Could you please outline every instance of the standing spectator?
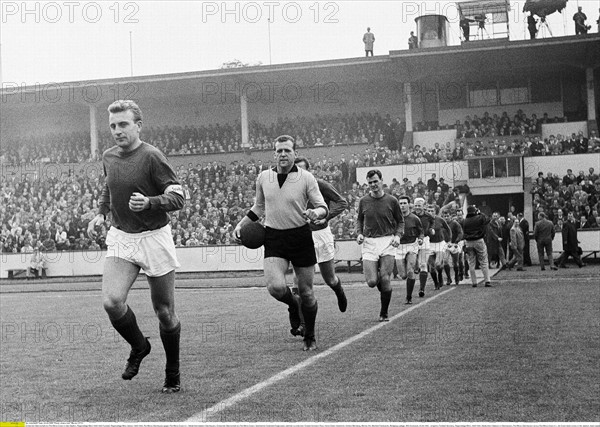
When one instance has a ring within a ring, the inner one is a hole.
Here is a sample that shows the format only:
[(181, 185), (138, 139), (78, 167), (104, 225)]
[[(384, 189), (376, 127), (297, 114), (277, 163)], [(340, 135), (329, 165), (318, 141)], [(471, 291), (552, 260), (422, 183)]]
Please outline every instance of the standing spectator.
[(485, 287), (491, 287), (488, 265), (488, 258), (487, 249), (484, 240), (486, 234), (487, 226), (490, 222), (490, 218), (483, 214), (474, 205), (467, 207), (467, 215), (464, 221), (463, 228), (465, 242), (465, 250), (469, 265), (472, 287), (477, 287), (477, 278), (475, 270), (476, 262), (478, 261), (484, 277)]
[(427, 181), (427, 187), (428, 191), (436, 192), (438, 186), (438, 182), (436, 179), (436, 174), (434, 173), (431, 178)]
[(555, 232), (553, 223), (547, 219), (546, 213), (540, 212), (538, 215), (538, 220), (535, 224), (533, 234), (537, 244), (538, 256), (542, 271), (545, 271), (544, 251), (548, 257), (549, 265), (552, 270), (557, 270), (558, 268), (554, 265), (553, 258), (553, 240), (555, 236)]
[(536, 38), (537, 28), (537, 21), (534, 17), (534, 15), (532, 11), (530, 11), (530, 13), (527, 19), (528, 28), (530, 35), (531, 40)]
[(524, 217), (523, 213), (519, 213), (517, 216), (517, 220), (521, 229), (523, 233), (524, 241), (524, 249), (523, 253), (524, 263), (527, 267), (532, 265), (530, 255), (530, 238), (529, 234), (530, 228), (528, 221)]
[(470, 22), (474, 22), (474, 20), (467, 17), (461, 14), (460, 21), (459, 25), (463, 32), (463, 34), (464, 40), (468, 42), (470, 37)]
[(515, 221), (510, 231), (510, 245), (512, 252), (512, 257), (508, 263), (507, 266), (510, 271), (516, 263), (517, 271), (524, 271), (523, 266), (523, 249), (525, 245), (523, 236), (523, 232), (519, 225), (518, 221)]
[(342, 189), (345, 190), (349, 187), (349, 166), (347, 161), (345, 158), (345, 154), (342, 154), (341, 157), (339, 164), (339, 167), (341, 171)]
[(567, 220), (563, 222), (562, 230), (563, 252), (557, 260), (558, 267), (563, 268), (567, 268), (565, 263), (571, 255), (580, 268), (585, 266), (580, 257), (579, 252), (577, 230), (574, 217), (573, 212), (569, 210)]
[(583, 34), (587, 34), (587, 33), (590, 28), (590, 27), (585, 24), (586, 19), (587, 21), (587, 16), (582, 12), (582, 8), (580, 5), (578, 8), (578, 12), (574, 14), (573, 19), (575, 23), (575, 35)]
[(418, 48), (418, 39), (416, 35), (415, 36), (414, 31), (411, 31), (410, 34), (408, 41), (409, 50), (410, 50)]
[(366, 32), (363, 36), (363, 42), (365, 46), (365, 56), (368, 57), (370, 52), (371, 57), (372, 55), (373, 57), (373, 47), (375, 39), (375, 38), (374, 34), (370, 32), (370, 27), (368, 27)]
[(487, 236), (487, 242), (488, 254), (490, 263), (493, 263), (501, 269), (505, 268), (506, 262), (505, 254), (501, 243), (503, 242), (501, 225), (499, 221), (500, 215), (498, 211), (492, 213), (492, 218), (488, 226)]

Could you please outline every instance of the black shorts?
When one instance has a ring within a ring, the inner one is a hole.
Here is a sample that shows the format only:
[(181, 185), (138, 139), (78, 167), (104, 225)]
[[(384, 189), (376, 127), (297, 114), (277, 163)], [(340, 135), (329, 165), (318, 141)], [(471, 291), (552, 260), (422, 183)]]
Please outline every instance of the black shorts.
[(307, 224), (301, 227), (292, 229), (280, 230), (266, 227), (265, 240), (264, 246), (265, 250), (264, 258), (277, 257), (285, 259), (291, 262), (293, 266), (300, 267), (307, 267), (315, 265), (317, 262), (311, 230), (309, 225)]

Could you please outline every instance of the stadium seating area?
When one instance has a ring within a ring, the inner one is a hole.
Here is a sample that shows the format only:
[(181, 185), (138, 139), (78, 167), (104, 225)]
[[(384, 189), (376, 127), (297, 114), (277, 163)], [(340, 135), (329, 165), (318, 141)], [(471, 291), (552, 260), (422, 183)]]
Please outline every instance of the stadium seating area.
[[(452, 126), (457, 129), (457, 139), (453, 141), (441, 141), (432, 148), (416, 147), (401, 147), (406, 124), (397, 119), (393, 119), (389, 114), (367, 113), (316, 115), (312, 117), (280, 118), (268, 126), (254, 121), (250, 123), (249, 150), (271, 150), (271, 135), (289, 134), (296, 137), (298, 147), (313, 147), (339, 145), (370, 144), (379, 149), (366, 154), (374, 159), (364, 159), (365, 164), (402, 164), (460, 160), (470, 156), (517, 155), (532, 156), (600, 152), (600, 139), (593, 133), (589, 139), (579, 135), (564, 136), (559, 134), (543, 140), (538, 136), (542, 123), (553, 122), (545, 115), (540, 121), (533, 114), (530, 120), (520, 110), (511, 120), (506, 113), (499, 117), (486, 113), (480, 118), (476, 115)], [(90, 153), (89, 132), (76, 132), (38, 136), (25, 136), (12, 139), (0, 147), (0, 158), (5, 165), (19, 165), (39, 163), (77, 163), (99, 160), (103, 151), (114, 144), (109, 131), (101, 131), (98, 138), (98, 148), (95, 153)], [(240, 123), (212, 124), (205, 126), (166, 126), (144, 128), (143, 139), (156, 146), (167, 155), (215, 154), (245, 151), (241, 145)], [(414, 126), (418, 130), (433, 130), (441, 128), (436, 123), (422, 122)]]
[[(397, 164), (438, 162), (458, 160), (474, 156), (515, 155), (533, 156), (593, 152), (600, 152), (600, 139), (593, 134), (588, 139), (575, 135), (567, 138), (560, 135), (541, 142), (538, 136), (518, 135), (503, 138), (459, 139), (455, 142), (440, 142), (430, 149), (419, 147), (395, 149), (404, 131), (403, 124), (387, 115), (362, 113), (279, 119), (268, 126), (253, 122), (251, 126), (251, 142), (253, 150), (272, 150), (270, 135), (292, 133), (300, 146), (325, 146), (341, 144), (360, 144), (348, 159), (326, 157), (311, 159), (313, 174), (334, 184), (348, 199), (349, 209), (330, 223), (336, 238), (353, 238), (357, 202), (368, 190), (357, 183), (356, 171), (358, 167), (372, 167)], [(203, 127), (151, 127), (144, 130), (144, 139), (160, 148), (166, 155), (208, 154), (206, 165), (180, 167), (177, 172), (189, 195), (185, 209), (172, 215), (173, 238), (178, 246), (229, 244), (233, 227), (253, 204), (255, 177), (267, 166), (258, 161), (245, 164), (233, 162), (228, 166), (219, 161), (219, 154), (240, 150), (239, 124), (216, 124)], [(104, 249), (104, 238), (110, 222), (101, 227), (97, 241), (90, 241), (85, 232), (89, 221), (96, 211), (103, 177), (64, 175), (42, 181), (11, 178), (3, 179), (0, 185), (0, 220), (1, 224), (0, 241), (2, 252), (31, 252), (37, 245), (46, 250)], [(594, 172), (586, 176), (582, 171), (572, 183), (570, 178), (540, 177), (532, 190), (535, 212), (545, 210), (558, 226), (565, 209), (573, 210), (585, 229), (597, 227), (600, 195), (600, 182)], [(3, 163), (8, 164), (29, 164), (37, 162), (81, 163), (95, 159), (112, 141), (109, 132), (99, 135), (99, 151), (93, 155), (86, 148), (89, 138), (84, 132), (40, 137), (24, 137), (12, 141), (8, 148), (3, 144)], [(393, 182), (388, 191), (396, 196), (407, 194), (412, 197), (421, 196), (440, 206), (456, 197), (447, 185), (439, 185), (434, 189), (419, 181), (413, 182)], [(517, 115), (512, 121), (485, 115), (468, 120), (470, 126), (486, 126), (490, 123), (527, 123), (528, 129), (538, 130), (534, 121)]]
[[(110, 222), (101, 227), (96, 241), (91, 241), (86, 234), (87, 225), (96, 212), (99, 195), (104, 182), (104, 177), (64, 176), (45, 180), (9, 179), (3, 180), (0, 189), (2, 200), (0, 211), (2, 252), (28, 252), (41, 245), (45, 251), (65, 250), (99, 249), (105, 247), (104, 241)], [(228, 166), (216, 162), (209, 162), (203, 167), (180, 168), (176, 171), (190, 199), (183, 210), (172, 214), (171, 224), (176, 245), (183, 246), (221, 244), (230, 244), (233, 227), (253, 204), (256, 176), (267, 166), (256, 162), (245, 164), (234, 162)], [(358, 200), (369, 190), (356, 184), (356, 167), (366, 166), (364, 159), (373, 159), (372, 150), (367, 148), (363, 159), (345, 160), (316, 159), (313, 169), (315, 175), (332, 183), (342, 192), (349, 202), (349, 209), (330, 223), (337, 238), (352, 238)], [(414, 183), (407, 180), (403, 183), (395, 182), (387, 189), (394, 195), (410, 194), (412, 198), (420, 195), (441, 206), (450, 197), (454, 197), (448, 186), (442, 183), (433, 190), (420, 180)]]
[(577, 222), (577, 228), (581, 229), (600, 228), (600, 178), (597, 171), (592, 166), (586, 172), (582, 170), (576, 175), (571, 172), (566, 174), (562, 179), (550, 171), (544, 176), (543, 172), (539, 173), (531, 191), (533, 198), (534, 220), (537, 220), (537, 213), (545, 212), (550, 220), (554, 222), (557, 231), (561, 229), (568, 212), (572, 212)]

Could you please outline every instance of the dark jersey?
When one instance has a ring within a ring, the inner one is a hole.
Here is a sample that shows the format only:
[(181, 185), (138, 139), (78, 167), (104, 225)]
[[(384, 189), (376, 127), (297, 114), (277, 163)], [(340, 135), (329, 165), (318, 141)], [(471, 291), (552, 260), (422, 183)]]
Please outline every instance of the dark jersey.
[(432, 232), (434, 225), (434, 217), (430, 214), (427, 212), (423, 211), (422, 215), (415, 214), (420, 220), (423, 228), (424, 236), (427, 237), (431, 237), (433, 233)]
[[(181, 209), (184, 204), (183, 192), (175, 174), (164, 155), (156, 148), (149, 144), (142, 142), (141, 146), (130, 152), (120, 152), (119, 147), (115, 146), (105, 151), (103, 155), (103, 164), (106, 182), (99, 199), (99, 213), (103, 214), (112, 213), (112, 222), (116, 228), (129, 233), (136, 233), (158, 229), (169, 223), (169, 217), (167, 212)], [(134, 191), (150, 198), (150, 209), (139, 212), (135, 212), (129, 209), (129, 200)]]
[(358, 208), (357, 227), (357, 234), (361, 234), (365, 237), (379, 237), (393, 235), (401, 236), (404, 232), (404, 221), (398, 200), (393, 196), (386, 194), (379, 198), (374, 198), (369, 194), (360, 199)]
[[(344, 211), (348, 206), (347, 202), (337, 191), (333, 185), (321, 179), (317, 179), (319, 189), (329, 209), (329, 214), (327, 215), (325, 223), (321, 224), (316, 224), (310, 223), (310, 227), (312, 231), (324, 229), (328, 226), (329, 221)], [(311, 202), (309, 200), (308, 208), (312, 209), (314, 208)]]
[(443, 218), (439, 216), (435, 216), (433, 222), (432, 228), (434, 229), (435, 233), (430, 238), (430, 242), (434, 243), (438, 243), (443, 241), (450, 242), (452, 238), (452, 233), (450, 228), (447, 223)]
[(401, 239), (400, 244), (408, 244), (413, 243), (419, 238), (424, 238), (423, 229), (420, 219), (413, 213), (409, 213), (408, 215), (404, 216), (404, 234)]
[(452, 232), (452, 238), (451, 242), (453, 243), (457, 243), (463, 240), (463, 232), (462, 227), (459, 222), (455, 220), (451, 220), (449, 226)]

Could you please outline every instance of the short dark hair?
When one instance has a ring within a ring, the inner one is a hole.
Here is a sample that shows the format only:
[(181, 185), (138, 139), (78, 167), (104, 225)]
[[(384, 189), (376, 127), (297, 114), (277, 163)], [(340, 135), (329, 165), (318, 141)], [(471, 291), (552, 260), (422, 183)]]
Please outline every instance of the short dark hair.
[(310, 170), (310, 164), (307, 158), (303, 157), (297, 157), (294, 162), (294, 164), (303, 163), (305, 163), (307, 171), (308, 170)]
[(278, 142), (280, 143), (290, 141), (293, 143), (293, 149), (295, 152), (296, 148), (296, 143), (293, 137), (288, 135), (281, 135), (276, 138), (275, 139), (273, 143), (273, 147), (275, 150), (275, 146)]
[(373, 170), (368, 171), (366, 176), (367, 178), (368, 179), (376, 175), (380, 178), (378, 179), (382, 179), (382, 175), (381, 171), (377, 169), (373, 169)]
[(142, 112), (140, 108), (135, 101), (129, 100), (118, 100), (110, 104), (107, 109), (109, 113), (118, 113), (128, 111), (132, 111), (134, 118), (134, 122), (136, 123), (143, 120)]
[(401, 200), (406, 199), (409, 204), (411, 203), (411, 201), (410, 197), (406, 195), (403, 195), (399, 197), (398, 200)]
[(547, 218), (546, 214), (543, 212), (539, 212), (538, 214), (538, 218), (542, 218), (543, 219)]

